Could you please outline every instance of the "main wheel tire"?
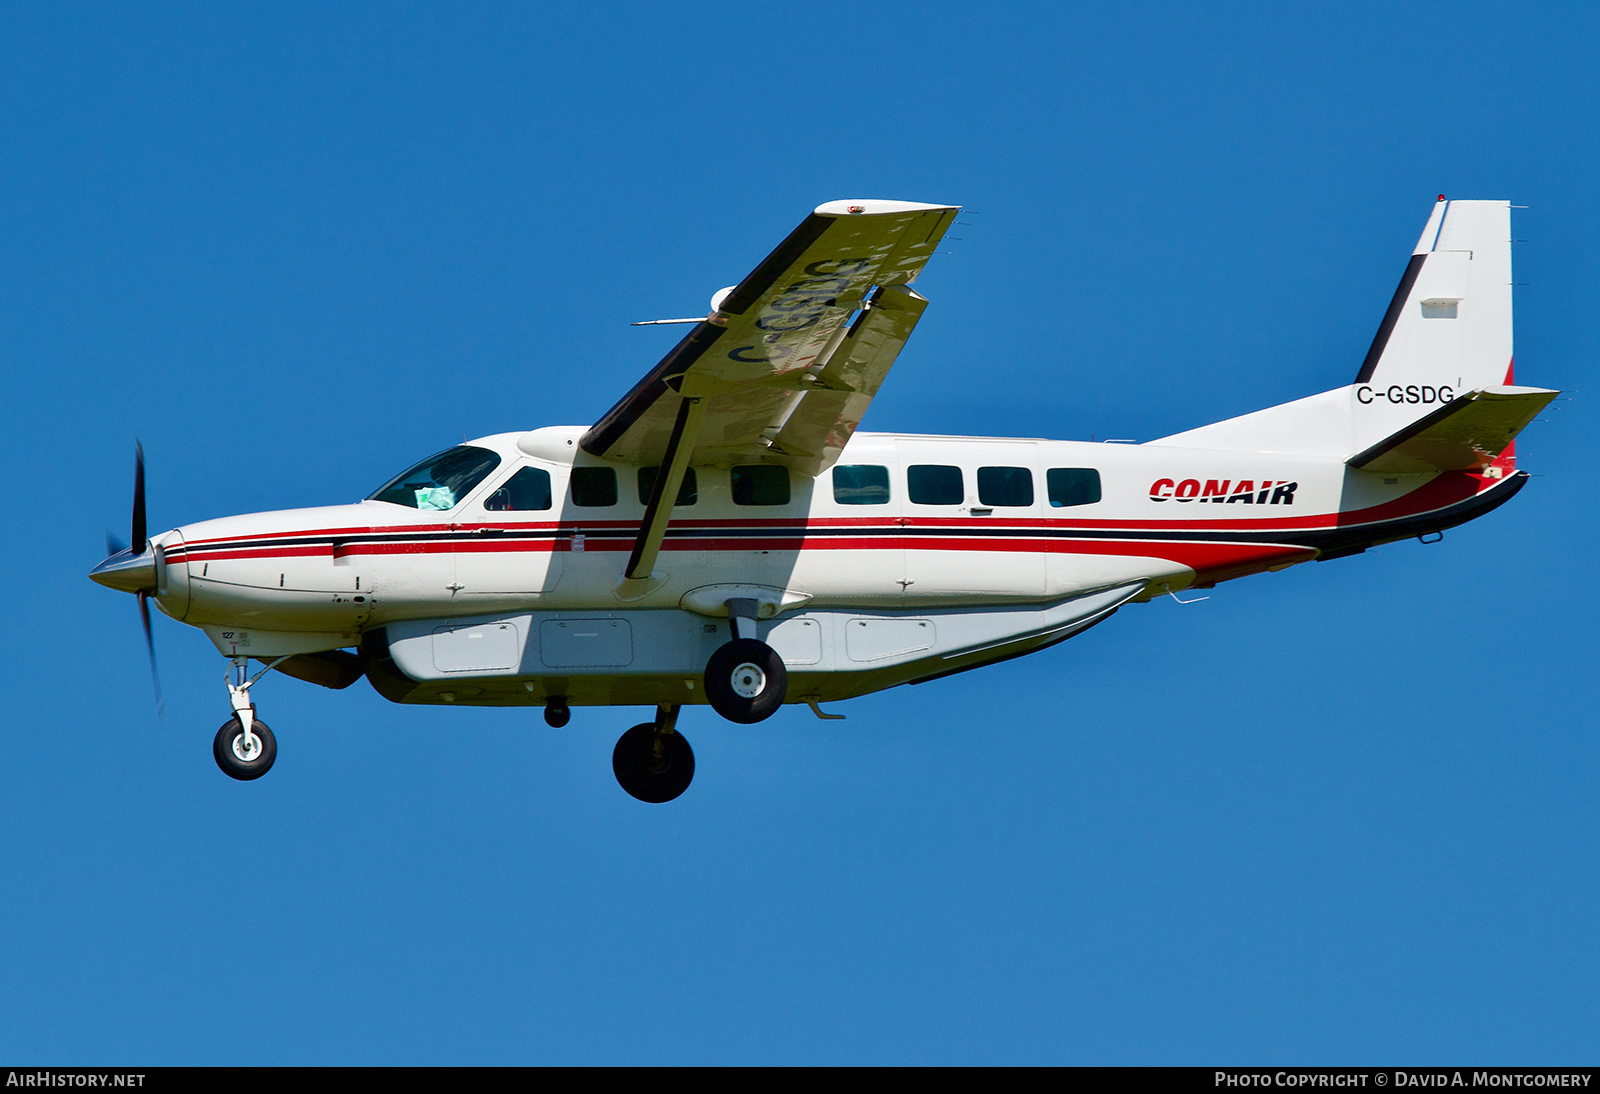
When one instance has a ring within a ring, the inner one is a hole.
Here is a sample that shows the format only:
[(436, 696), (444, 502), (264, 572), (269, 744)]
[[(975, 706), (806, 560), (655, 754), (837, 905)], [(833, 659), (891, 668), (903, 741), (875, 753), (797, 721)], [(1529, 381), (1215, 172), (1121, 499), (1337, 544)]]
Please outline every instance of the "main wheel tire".
[(642, 723), (631, 728), (619, 738), (613, 753), (613, 769), (618, 782), (627, 793), (641, 801), (658, 804), (673, 800), (687, 789), (694, 775), (694, 756), (688, 741), (676, 731), (657, 733), (654, 723)]
[(710, 704), (721, 716), (736, 723), (751, 724), (764, 720), (777, 710), (787, 695), (787, 673), (781, 657), (768, 645), (757, 639), (733, 639), (719, 648), (708, 661), (704, 674), (704, 688)]
[(253, 721), (252, 734), (260, 743), (252, 755), (244, 749), (244, 732), (241, 720), (236, 715), (220, 728), (214, 740), (214, 757), (222, 772), (239, 781), (251, 781), (265, 775), (273, 766), (276, 756), (276, 744), (274, 735), (265, 723), (258, 719)]

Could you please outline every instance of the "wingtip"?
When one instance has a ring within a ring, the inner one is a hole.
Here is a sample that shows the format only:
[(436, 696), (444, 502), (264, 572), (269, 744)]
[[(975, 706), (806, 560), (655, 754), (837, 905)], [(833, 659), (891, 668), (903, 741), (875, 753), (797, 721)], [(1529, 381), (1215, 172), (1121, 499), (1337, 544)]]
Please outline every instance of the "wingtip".
[(840, 199), (819, 205), (815, 210), (815, 215), (836, 217), (866, 215), (885, 215), (958, 209), (960, 206), (881, 199)]

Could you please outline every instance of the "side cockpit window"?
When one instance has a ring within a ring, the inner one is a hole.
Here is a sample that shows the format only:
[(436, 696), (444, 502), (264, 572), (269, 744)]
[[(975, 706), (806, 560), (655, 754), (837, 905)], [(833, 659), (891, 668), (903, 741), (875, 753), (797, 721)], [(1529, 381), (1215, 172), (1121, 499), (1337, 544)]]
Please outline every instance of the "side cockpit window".
[(485, 498), (483, 506), (486, 511), (527, 511), (548, 510), (552, 508), (552, 480), (548, 471), (534, 467), (524, 467), (516, 472), (506, 483)]
[(372, 495), (369, 500), (384, 501), (421, 510), (441, 511), (452, 509), (473, 489), (500, 465), (503, 457), (491, 451), (473, 446), (462, 445), (441, 452), (401, 474)]

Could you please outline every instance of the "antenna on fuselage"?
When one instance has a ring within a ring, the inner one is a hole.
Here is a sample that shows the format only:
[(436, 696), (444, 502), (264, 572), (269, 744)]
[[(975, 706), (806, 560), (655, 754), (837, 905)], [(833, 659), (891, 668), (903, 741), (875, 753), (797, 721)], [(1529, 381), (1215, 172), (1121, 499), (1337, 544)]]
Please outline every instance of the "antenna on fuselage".
[(1169, 584), (1165, 583), (1161, 583), (1160, 587), (1164, 590), (1166, 595), (1178, 603), (1185, 605), (1197, 603), (1210, 599), (1210, 595), (1206, 596), (1196, 597), (1189, 600), (1185, 600), (1177, 596), (1176, 592), (1172, 590)]

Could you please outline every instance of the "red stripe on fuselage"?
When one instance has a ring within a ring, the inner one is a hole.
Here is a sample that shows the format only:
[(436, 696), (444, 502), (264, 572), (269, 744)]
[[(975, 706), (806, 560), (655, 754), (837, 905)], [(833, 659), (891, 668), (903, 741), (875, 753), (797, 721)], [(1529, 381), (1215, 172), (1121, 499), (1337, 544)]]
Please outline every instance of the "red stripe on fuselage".
[[(924, 537), (906, 538), (884, 536), (871, 538), (831, 537), (811, 539), (714, 539), (666, 541), (663, 550), (722, 552), (828, 550), (884, 551), (951, 551), (1016, 555), (1060, 554), (1111, 555), (1161, 558), (1194, 570), (1203, 577), (1216, 572), (1243, 573), (1290, 561), (1301, 561), (1315, 557), (1317, 551), (1287, 544), (1222, 543), (1199, 540), (1060, 539), (957, 537), (934, 539)], [(449, 542), (364, 545), (360, 553), (378, 555), (463, 553), (570, 552), (570, 543), (542, 540), (489, 543), (473, 542), (456, 546)], [(325, 550), (306, 549), (230, 551), (205, 555), (204, 562), (233, 559), (267, 560), (329, 553)], [(626, 540), (600, 540), (586, 543), (584, 553), (622, 553), (632, 548)]]
[[(1179, 551), (1200, 546), (1246, 562), (1257, 549), (1276, 555), (1308, 553), (1294, 545), (1197, 543), (1216, 533), (1329, 530), (1403, 519), (1459, 503), (1500, 484), (1471, 472), (1446, 472), (1398, 499), (1361, 509), (1304, 516), (1211, 520), (1211, 513), (1185, 520), (1096, 520), (1077, 517), (877, 517), (674, 519), (661, 548), (666, 551), (885, 550), (1125, 554), (1179, 559)], [(534, 553), (570, 551), (572, 535), (584, 534), (586, 552), (631, 552), (637, 520), (554, 521), (408, 525), (263, 533), (189, 541), (168, 556), (170, 562), (329, 556), (455, 553)], [(1194, 540), (1060, 539), (1048, 532), (1124, 532), (1157, 531), (1190, 533)], [(336, 542), (346, 536), (418, 535), (431, 533), (438, 537), (421, 540)], [(896, 528), (942, 530), (938, 535), (893, 535)], [(325, 539), (329, 542), (273, 546), (272, 540)], [(886, 528), (888, 535), (852, 536), (851, 529)], [(502, 531), (507, 537), (480, 538), (480, 528)], [(749, 531), (743, 536), (694, 535), (719, 531)], [(1043, 533), (996, 537), (1000, 530)], [(529, 532), (547, 532), (549, 537), (517, 538)], [(263, 541), (260, 546), (230, 547), (252, 541)]]

